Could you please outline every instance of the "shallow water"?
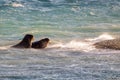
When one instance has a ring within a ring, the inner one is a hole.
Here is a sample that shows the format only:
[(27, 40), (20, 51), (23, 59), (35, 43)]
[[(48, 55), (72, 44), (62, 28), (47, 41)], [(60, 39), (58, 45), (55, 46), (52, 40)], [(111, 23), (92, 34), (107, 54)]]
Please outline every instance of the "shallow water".
[(47, 49), (41, 50), (27, 49), (8, 49), (6, 50), (1, 50), (0, 53), (0, 78), (2, 79), (11, 80), (15, 80), (19, 79), (22, 80), (51, 80), (68, 80), (66, 79), (75, 80), (108, 80), (106, 79), (115, 80), (119, 80), (120, 78), (120, 62), (119, 64), (120, 58), (119, 59), (120, 55), (119, 56), (120, 51), (100, 51), (90, 52), (74, 51), (67, 49), (68, 50), (58, 49)]
[[(60, 43), (49, 44), (47, 48), (45, 49), (19, 49), (11, 48), (8, 46), (4, 46), (0, 47), (0, 79), (11, 80), (55, 80), (102, 80), (119, 80), (120, 78), (120, 54), (119, 55), (120, 51), (118, 50), (108, 50), (110, 49), (105, 50), (95, 49), (94, 46), (91, 46), (92, 43), (94, 43), (94, 41), (72, 41), (66, 44)], [(99, 36), (97, 39), (99, 38), (100, 40)]]
[[(7, 0), (1, 0), (0, 3), (0, 80), (120, 80), (120, 50), (100, 49), (96, 49), (92, 44), (96, 42), (108, 39), (113, 39), (119, 37), (120, 31), (120, 1), (118, 0), (61, 0)], [(38, 40), (46, 37), (50, 38), (50, 42), (47, 48), (38, 50), (39, 49), (18, 49), (9, 47), (15, 44), (22, 40), (23, 36), (28, 33), (33, 34), (36, 40)]]

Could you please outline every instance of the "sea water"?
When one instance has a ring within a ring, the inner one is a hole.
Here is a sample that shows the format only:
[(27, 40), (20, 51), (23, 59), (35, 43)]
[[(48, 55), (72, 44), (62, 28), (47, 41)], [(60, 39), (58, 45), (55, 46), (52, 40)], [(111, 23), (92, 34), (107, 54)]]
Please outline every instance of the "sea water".
[[(120, 0), (0, 0), (0, 80), (120, 80), (120, 50), (101, 49), (97, 49), (91, 44), (104, 40), (110, 39), (119, 38), (120, 30)], [(35, 39), (33, 40), (39, 40), (46, 37), (50, 39), (50, 43), (48, 44), (47, 48), (43, 49), (21, 49), (11, 48), (10, 46), (16, 44), (21, 41), (25, 34), (33, 34)]]

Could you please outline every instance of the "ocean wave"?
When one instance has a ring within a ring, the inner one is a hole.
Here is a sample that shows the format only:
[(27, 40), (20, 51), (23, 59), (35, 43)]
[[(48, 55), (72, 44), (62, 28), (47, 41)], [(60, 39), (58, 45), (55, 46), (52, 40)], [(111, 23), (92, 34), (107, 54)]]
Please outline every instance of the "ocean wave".
[(79, 50), (77, 51), (82, 51), (87, 52), (92, 51), (96, 49), (93, 45), (95, 43), (100, 41), (114, 39), (114, 37), (108, 34), (103, 34), (95, 38), (80, 40), (73, 40), (66, 42), (68, 43), (64, 42), (58, 42), (49, 46), (49, 48), (55, 48), (68, 49), (69, 50), (70, 49), (74, 51)]
[[(92, 51), (96, 49), (93, 45), (96, 41), (97, 42), (105, 40), (114, 39), (114, 37), (108, 34), (103, 34), (99, 36), (94, 38), (89, 38), (82, 40), (73, 40), (65, 42), (64, 41), (60, 42), (61, 41), (56, 41), (52, 40), (48, 46), (47, 48), (51, 49), (49, 48), (53, 49), (57, 49), (57, 48), (61, 50), (61, 49), (66, 50), (70, 50), (77, 51), (75, 50), (80, 51), (82, 51), (87, 52)], [(0, 49), (0, 50), (4, 50), (9, 48), (11, 46), (9, 45), (5, 46), (1, 46)]]
[[(97, 0), (90, 0), (86, 1), (80, 0), (81, 1), (77, 0), (74, 1), (70, 0), (44, 0), (29, 0), (31, 1), (23, 0), (19, 0), (21, 1), (16, 0), (12, 1), (13, 0), (5, 0), (2, 2), (1, 0), (0, 5), (1, 5), (0, 7), (5, 14), (8, 15), (13, 18), (13, 14), (14, 14), (14, 18), (20, 18), (18, 17), (25, 19), (23, 18), (28, 19), (25, 17), (33, 15), (32, 16), (34, 17), (30, 19), (34, 21), (40, 17), (45, 19), (47, 18), (53, 21), (59, 20), (60, 25), (64, 20), (69, 23), (71, 23), (70, 25), (74, 24), (83, 25), (89, 23), (87, 24), (106, 23), (119, 23), (119, 13), (120, 2), (116, 0), (116, 1), (107, 0), (109, 1), (107, 2), (106, 0), (106, 2), (102, 0), (101, 1)], [(3, 16), (4, 16), (4, 13), (0, 15)], [(54, 18), (55, 15), (58, 18)], [(37, 16), (36, 15), (38, 16), (37, 18), (33, 18)], [(7, 16), (3, 17), (5, 19), (6, 17)], [(23, 15), (20, 14), (25, 14)], [(25, 15), (26, 15), (27, 16), (23, 16)], [(33, 14), (37, 14), (35, 15)], [(6, 6), (8, 7), (5, 7)], [(8, 20), (8, 17), (7, 18)]]

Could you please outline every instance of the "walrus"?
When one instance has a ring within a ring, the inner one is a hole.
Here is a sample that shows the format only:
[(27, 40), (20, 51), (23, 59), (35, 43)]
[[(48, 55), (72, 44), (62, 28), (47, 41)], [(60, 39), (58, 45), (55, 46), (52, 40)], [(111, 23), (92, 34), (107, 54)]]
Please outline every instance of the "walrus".
[(32, 48), (39, 49), (41, 49), (46, 48), (49, 42), (49, 39), (47, 38), (43, 38), (45, 39), (42, 39), (38, 41), (32, 43)]
[(99, 42), (98, 42), (94, 44), (93, 44), (96, 48), (107, 49), (111, 49), (120, 50), (120, 39), (113, 39), (111, 40), (106, 40)]
[(17, 44), (11, 47), (18, 48), (31, 48), (32, 44), (32, 42), (31, 42), (33, 39), (33, 35), (29, 34), (26, 34), (22, 40), (22, 41)]

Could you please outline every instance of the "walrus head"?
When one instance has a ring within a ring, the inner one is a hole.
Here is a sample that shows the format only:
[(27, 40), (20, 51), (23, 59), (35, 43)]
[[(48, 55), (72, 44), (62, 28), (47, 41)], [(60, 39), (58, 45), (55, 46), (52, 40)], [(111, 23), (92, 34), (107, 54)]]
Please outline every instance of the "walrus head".
[(29, 34), (26, 34), (21, 42), (13, 46), (13, 47), (20, 48), (30, 48), (32, 44), (31, 43), (32, 39), (33, 41), (33, 35)]
[(43, 38), (45, 39), (42, 39), (38, 41), (32, 43), (32, 48), (40, 49), (45, 48), (46, 48), (50, 40), (47, 38)]
[(47, 42), (47, 44), (50, 40), (47, 38), (43, 38), (45, 39), (41, 39), (40, 41)]

